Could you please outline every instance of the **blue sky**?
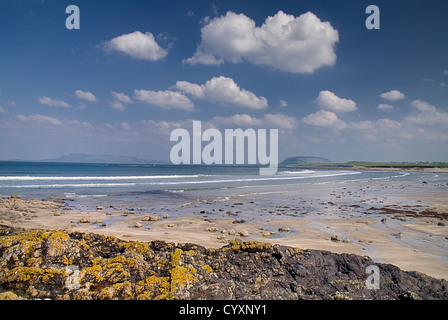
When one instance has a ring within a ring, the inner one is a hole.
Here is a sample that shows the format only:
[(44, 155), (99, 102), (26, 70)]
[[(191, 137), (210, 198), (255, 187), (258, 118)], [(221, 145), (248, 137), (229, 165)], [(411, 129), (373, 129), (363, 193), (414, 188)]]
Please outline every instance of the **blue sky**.
[[(201, 120), (204, 128), (274, 128), (279, 129), (279, 160), (288, 156), (309, 155), (326, 157), (334, 161), (364, 160), (379, 161), (448, 161), (448, 3), (444, 1), (190, 1), (0, 1), (0, 159), (47, 159), (70, 153), (113, 154), (135, 156), (145, 159), (168, 160), (173, 142), (169, 141), (170, 132), (176, 128), (192, 129), (192, 120)], [(368, 30), (365, 26), (366, 6), (376, 4), (380, 11), (380, 30)], [(78, 5), (80, 12), (80, 30), (68, 30), (65, 25), (67, 5)]]

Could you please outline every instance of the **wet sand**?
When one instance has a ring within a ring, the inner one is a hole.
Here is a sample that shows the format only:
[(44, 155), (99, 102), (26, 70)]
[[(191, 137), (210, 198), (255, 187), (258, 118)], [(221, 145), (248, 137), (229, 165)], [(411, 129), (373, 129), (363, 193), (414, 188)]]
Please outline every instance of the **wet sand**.
[(402, 185), (398, 182), (390, 183), (380, 181), (366, 185), (355, 183), (313, 185), (301, 190), (284, 190), (276, 192), (256, 192), (219, 199), (203, 199), (181, 204), (166, 204), (162, 207), (155, 207), (150, 210), (143, 208), (116, 207), (104, 206), (108, 199), (102, 199), (101, 208), (86, 211), (71, 208), (64, 203), (38, 200), (0, 199), (0, 223), (25, 228), (61, 229), (68, 231), (91, 232), (118, 237), (125, 240), (149, 241), (156, 240), (179, 243), (194, 243), (213, 248), (221, 247), (233, 239), (256, 240), (307, 249), (327, 250), (337, 253), (352, 253), (368, 256), (380, 263), (391, 263), (407, 271), (419, 271), (434, 277), (448, 279), (448, 199), (439, 186)]

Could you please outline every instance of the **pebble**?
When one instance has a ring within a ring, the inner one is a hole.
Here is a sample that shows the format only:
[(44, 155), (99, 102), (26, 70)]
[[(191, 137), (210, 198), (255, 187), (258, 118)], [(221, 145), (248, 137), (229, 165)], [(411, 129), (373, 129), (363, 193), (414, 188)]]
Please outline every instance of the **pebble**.
[(141, 228), (143, 225), (141, 223), (137, 222), (134, 224), (135, 229), (136, 228)]
[(20, 199), (20, 196), (16, 194), (12, 194), (10, 197), (10, 198), (15, 199)]
[(170, 217), (168, 216), (170, 215), (167, 214), (163, 215), (164, 220), (165, 219), (168, 219)]
[(174, 227), (174, 224), (168, 224), (167, 226), (171, 228), (172, 227)]
[(267, 238), (271, 236), (271, 232), (269, 231), (265, 232), (263, 232), (262, 235), (263, 237)]
[(228, 233), (228, 235), (235, 235), (236, 232), (233, 230), (229, 230)]
[(103, 207), (101, 206), (97, 206), (96, 209), (99, 210), (103, 210)]
[(341, 240), (339, 236), (337, 235), (332, 235), (330, 239), (332, 241), (338, 241), (339, 242)]
[(83, 218), (79, 220), (79, 223), (90, 223), (90, 219), (86, 218)]
[(437, 225), (440, 226), (445, 226), (445, 223), (441, 222), (438, 222)]
[(277, 230), (280, 232), (290, 232), (290, 228), (289, 227), (283, 228), (282, 227)]
[(213, 232), (217, 232), (219, 229), (216, 227), (211, 227), (206, 229), (208, 230), (206, 231)]
[(247, 230), (243, 230), (239, 232), (239, 235), (242, 237), (247, 237), (249, 236), (249, 232)]
[(55, 213), (54, 211), (54, 216), (60, 216), (61, 214), (61, 212), (57, 211)]
[(142, 221), (158, 221), (159, 219), (159, 217), (154, 215), (150, 215), (152, 216), (147, 216), (142, 219)]

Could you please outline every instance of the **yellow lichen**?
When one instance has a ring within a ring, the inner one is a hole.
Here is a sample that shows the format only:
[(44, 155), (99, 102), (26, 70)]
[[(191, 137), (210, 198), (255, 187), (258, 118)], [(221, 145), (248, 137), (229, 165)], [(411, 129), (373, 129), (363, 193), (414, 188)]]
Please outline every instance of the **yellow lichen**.
[(196, 271), (192, 266), (189, 266), (185, 267), (175, 267), (170, 270), (171, 290), (171, 292), (175, 293), (178, 290), (184, 287), (188, 284), (196, 281), (196, 277), (193, 275), (197, 272)]
[(147, 253), (150, 252), (149, 246), (147, 243), (141, 242), (120, 242), (119, 245), (127, 249), (135, 250), (137, 252), (141, 254)]
[(45, 283), (52, 278), (57, 275), (65, 277), (67, 275), (65, 270), (60, 270), (53, 268), (47, 268), (43, 269), (36, 267), (16, 267), (10, 270), (6, 269), (1, 270), (0, 275), (0, 283), (16, 283), (25, 282), (30, 284), (41, 281)]
[(93, 265), (93, 266), (85, 268), (83, 271), (83, 277), (92, 277), (96, 282), (100, 282), (104, 281), (105, 278), (104, 277), (102, 274), (102, 267), (99, 265)]
[(209, 273), (213, 272), (213, 270), (209, 265), (205, 265), (201, 268), (204, 270)]
[(170, 286), (169, 277), (161, 277), (151, 276), (143, 280), (138, 282), (135, 288), (138, 300), (144, 300), (153, 299), (153, 298), (157, 300), (162, 299), (167, 299), (172, 297), (172, 294), (170, 292)]
[(4, 292), (0, 293), (0, 300), (20, 300), (21, 298), (14, 293), (10, 291), (6, 292)]
[(71, 258), (67, 258), (65, 254), (63, 257), (63, 264), (67, 265), (71, 265), (73, 262)]
[(133, 298), (134, 296), (132, 292), (132, 286), (130, 282), (129, 281), (125, 281), (123, 282), (114, 284), (114, 285), (105, 288), (101, 290), (98, 296), (101, 299), (112, 299), (119, 300), (117, 299), (129, 300)]
[(42, 239), (46, 239), (47, 241), (47, 254), (50, 256), (58, 256), (62, 254), (67, 250), (71, 248), (70, 241), (70, 236), (66, 233), (59, 231), (50, 231), (42, 234)]
[(172, 254), (171, 257), (171, 265), (174, 267), (182, 265), (181, 256), (183, 252), (181, 249), (176, 248)]
[(22, 232), (16, 235), (6, 236), (0, 237), (0, 248), (3, 247), (10, 248), (8, 247), (16, 246), (24, 256), (28, 256), (41, 246), (42, 240), (41, 236), (42, 232), (40, 231), (28, 231), (26, 232)]

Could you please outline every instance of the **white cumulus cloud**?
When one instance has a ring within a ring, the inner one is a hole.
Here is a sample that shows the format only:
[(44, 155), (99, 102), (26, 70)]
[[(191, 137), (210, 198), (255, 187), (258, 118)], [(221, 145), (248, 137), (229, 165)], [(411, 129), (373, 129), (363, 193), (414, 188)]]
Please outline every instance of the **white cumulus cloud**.
[(135, 32), (127, 34), (122, 35), (112, 39), (105, 43), (105, 47), (110, 50), (118, 51), (137, 59), (148, 60), (154, 61), (162, 59), (167, 56), (167, 50), (160, 47), (157, 43), (152, 33), (150, 32), (143, 33), (139, 31), (135, 31)]
[(348, 112), (357, 110), (356, 104), (353, 100), (341, 98), (336, 96), (333, 92), (326, 90), (320, 92), (316, 100), (316, 104), (322, 109), (329, 111), (336, 112)]
[(184, 59), (184, 63), (195, 64), (219, 65), (227, 61), (234, 63), (247, 61), (257, 65), (265, 65), (281, 71), (293, 73), (312, 73), (320, 67), (334, 65), (336, 58), (334, 47), (339, 40), (338, 31), (333, 28), (329, 22), (323, 22), (312, 12), (305, 13), (297, 17), (280, 11), (273, 16), (269, 16), (260, 27), (256, 26), (255, 21), (243, 14), (239, 14), (229, 11), (226, 15), (211, 19), (201, 30), (201, 41), (195, 53), (191, 58)]
[(75, 92), (75, 96), (80, 99), (86, 100), (90, 102), (98, 102), (98, 100), (93, 93), (92, 93), (88, 91), (76, 90)]
[(188, 111), (194, 111), (194, 105), (190, 99), (181, 93), (176, 91), (172, 91), (168, 90), (164, 91), (138, 90), (134, 90), (134, 99), (153, 105), (161, 107), (167, 109), (178, 109)]
[(176, 88), (187, 94), (189, 94), (196, 98), (213, 102), (220, 102), (226, 104), (250, 108), (253, 109), (262, 109), (267, 108), (268, 104), (267, 100), (263, 96), (258, 97), (253, 93), (244, 89), (242, 89), (235, 83), (233, 79), (221, 76), (219, 77), (214, 77), (206, 82), (203, 86), (185, 81), (176, 81)]
[(391, 91), (383, 93), (379, 96), (385, 99), (390, 101), (394, 101), (402, 99), (406, 98), (405, 97), (405, 95), (399, 91), (397, 90), (391, 90)]

